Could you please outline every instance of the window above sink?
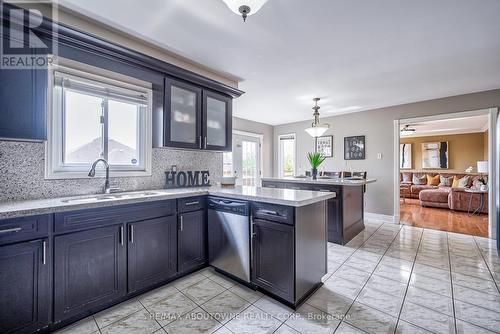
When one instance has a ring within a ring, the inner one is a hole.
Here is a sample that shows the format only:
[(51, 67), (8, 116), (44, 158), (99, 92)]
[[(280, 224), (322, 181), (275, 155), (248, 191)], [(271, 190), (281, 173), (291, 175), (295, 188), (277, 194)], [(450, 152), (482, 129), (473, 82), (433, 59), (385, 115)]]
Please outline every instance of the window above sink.
[[(151, 152), (152, 148), (151, 137), (152, 92), (150, 84), (126, 76), (68, 60), (59, 60), (58, 65), (52, 65), (49, 69), (49, 120), (45, 176), (50, 179), (71, 178), (85, 178), (93, 162), (100, 158), (107, 159), (114, 176), (144, 176), (151, 175)], [(101, 169), (98, 174), (104, 173)]]

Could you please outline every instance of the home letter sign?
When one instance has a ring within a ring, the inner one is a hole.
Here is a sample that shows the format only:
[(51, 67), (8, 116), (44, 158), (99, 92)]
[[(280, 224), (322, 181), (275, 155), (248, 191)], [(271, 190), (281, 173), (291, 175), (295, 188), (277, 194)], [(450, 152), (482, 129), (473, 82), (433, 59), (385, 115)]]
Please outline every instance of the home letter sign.
[(189, 187), (210, 186), (209, 171), (186, 171), (188, 172), (180, 171), (166, 171), (166, 188), (178, 188)]

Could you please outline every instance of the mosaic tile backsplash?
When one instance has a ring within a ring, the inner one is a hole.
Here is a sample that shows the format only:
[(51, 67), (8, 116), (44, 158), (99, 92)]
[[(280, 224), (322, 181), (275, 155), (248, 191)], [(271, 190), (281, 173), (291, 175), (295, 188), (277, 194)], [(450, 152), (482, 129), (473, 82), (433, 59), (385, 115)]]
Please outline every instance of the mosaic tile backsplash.
[[(103, 178), (48, 180), (44, 179), (45, 157), (45, 144), (36, 142), (24, 142), (0, 141), (0, 201), (5, 201), (50, 198), (101, 193), (104, 182)], [(111, 181), (113, 186), (117, 186), (124, 191), (155, 189), (163, 188), (165, 184), (165, 171), (170, 169), (172, 165), (176, 165), (179, 170), (209, 170), (211, 182), (215, 184), (220, 183), (222, 175), (222, 167), (223, 153), (217, 152), (178, 150), (163, 148), (154, 148), (152, 152), (152, 175), (143, 177), (114, 177), (111, 171)]]

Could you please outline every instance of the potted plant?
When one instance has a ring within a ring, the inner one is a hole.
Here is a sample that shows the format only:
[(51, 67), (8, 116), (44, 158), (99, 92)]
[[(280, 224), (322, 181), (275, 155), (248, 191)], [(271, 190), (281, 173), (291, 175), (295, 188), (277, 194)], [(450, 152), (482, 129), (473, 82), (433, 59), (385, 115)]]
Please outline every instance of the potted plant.
[(318, 168), (323, 162), (326, 158), (326, 157), (319, 153), (310, 153), (312, 152), (308, 153), (308, 159), (311, 166), (311, 171), (313, 180), (317, 180), (317, 174)]

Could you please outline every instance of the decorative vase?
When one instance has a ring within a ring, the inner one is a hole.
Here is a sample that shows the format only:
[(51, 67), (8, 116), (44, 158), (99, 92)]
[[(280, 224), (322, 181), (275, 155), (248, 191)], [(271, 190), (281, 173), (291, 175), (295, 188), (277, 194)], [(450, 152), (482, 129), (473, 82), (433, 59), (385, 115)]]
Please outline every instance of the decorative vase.
[(311, 171), (312, 177), (313, 180), (317, 180), (317, 174), (318, 170), (315, 168), (314, 167)]
[(480, 187), (480, 190), (483, 191), (487, 191), (488, 190), (488, 186), (484, 184), (483, 183)]

